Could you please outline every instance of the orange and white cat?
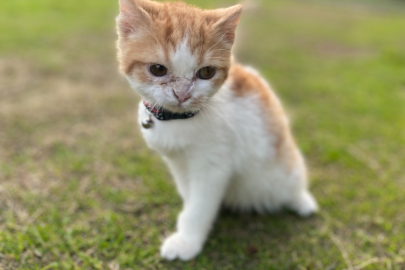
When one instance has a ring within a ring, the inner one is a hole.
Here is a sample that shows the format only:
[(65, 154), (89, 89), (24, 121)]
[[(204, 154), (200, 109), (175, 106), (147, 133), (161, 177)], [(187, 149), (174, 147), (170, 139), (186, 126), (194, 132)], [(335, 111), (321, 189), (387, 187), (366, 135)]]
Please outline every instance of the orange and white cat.
[(118, 56), (121, 70), (131, 85), (142, 98), (139, 108), (139, 120), (143, 135), (149, 147), (160, 153), (173, 174), (178, 191), (183, 201), (183, 208), (178, 217), (176, 231), (166, 239), (161, 247), (161, 256), (169, 260), (177, 259), (190, 260), (200, 253), (221, 205), (234, 209), (270, 212), (285, 208), (292, 209), (302, 216), (308, 216), (317, 210), (317, 203), (307, 188), (306, 171), (304, 161), (292, 137), (287, 118), (278, 99), (269, 86), (255, 70), (232, 62), (231, 51), (242, 7), (238, 5), (223, 9), (203, 10), (178, 2), (156, 2), (145, 0), (120, 0), (120, 13), (117, 18), (118, 42)]

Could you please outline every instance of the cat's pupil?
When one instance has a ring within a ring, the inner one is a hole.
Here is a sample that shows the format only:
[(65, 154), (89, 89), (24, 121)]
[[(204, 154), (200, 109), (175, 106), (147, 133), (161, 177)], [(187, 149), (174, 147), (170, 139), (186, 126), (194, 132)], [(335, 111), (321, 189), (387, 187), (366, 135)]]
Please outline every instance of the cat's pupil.
[(213, 67), (208, 67), (210, 66), (202, 68), (198, 71), (197, 76), (201, 79), (207, 80), (213, 78), (216, 73), (216, 69)]
[(167, 68), (162, 65), (156, 64), (152, 65), (151, 64), (150, 69), (151, 73), (156, 76), (159, 77), (165, 76), (167, 73)]

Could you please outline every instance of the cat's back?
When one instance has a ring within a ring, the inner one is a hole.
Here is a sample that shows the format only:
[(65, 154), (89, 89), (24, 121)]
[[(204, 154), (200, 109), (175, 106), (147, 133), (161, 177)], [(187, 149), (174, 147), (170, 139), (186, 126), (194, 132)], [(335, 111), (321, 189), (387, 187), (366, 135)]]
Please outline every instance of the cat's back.
[(253, 96), (257, 98), (257, 105), (261, 107), (262, 110), (266, 111), (271, 114), (278, 114), (273, 117), (284, 116), (281, 104), (269, 85), (256, 70), (251, 67), (247, 67), (237, 63), (233, 63), (230, 68), (228, 82), (229, 87), (232, 92), (236, 97), (245, 98), (249, 98)]
[(236, 106), (243, 106), (244, 108), (234, 108), (239, 111), (246, 109), (254, 111), (254, 118), (259, 118), (262, 123), (262, 129), (266, 132), (268, 136), (276, 136), (280, 140), (282, 140), (289, 135), (288, 119), (283, 109), (280, 101), (270, 86), (256, 70), (250, 67), (246, 67), (234, 62), (230, 69), (227, 85), (235, 101), (244, 105), (236, 104)]
[(227, 86), (233, 98), (233, 109), (236, 113), (234, 123), (238, 128), (245, 143), (250, 142), (249, 148), (253, 148), (253, 154), (263, 157), (270, 158), (279, 163), (287, 164), (296, 162), (297, 150), (290, 129), (288, 119), (283, 109), (280, 101), (269, 85), (256, 70), (250, 67), (245, 67), (237, 63), (233, 63), (231, 67), (227, 81)]

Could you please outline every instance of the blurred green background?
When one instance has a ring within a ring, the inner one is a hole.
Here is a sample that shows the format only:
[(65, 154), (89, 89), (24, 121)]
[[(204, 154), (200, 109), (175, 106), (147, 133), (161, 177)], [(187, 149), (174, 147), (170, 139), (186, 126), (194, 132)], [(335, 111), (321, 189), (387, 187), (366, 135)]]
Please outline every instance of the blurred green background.
[[(306, 157), (310, 170), (312, 190), (321, 205), (321, 212), (315, 217), (303, 220), (290, 213), (262, 216), (251, 214), (221, 214), (202, 254), (196, 259), (187, 263), (161, 261), (158, 252), (162, 238), (174, 229), (176, 214), (182, 206), (169, 174), (157, 155), (146, 148), (136, 125), (135, 116), (138, 98), (118, 73), (115, 57), (115, 16), (118, 10), (118, 0), (63, 1), (47, 0), (2, 0), (0, 4), (0, 269), (264, 269), (269, 270), (358, 269), (405, 269), (405, 1), (356, 1), (275, 0), (251, 1), (246, 6), (237, 41), (236, 58), (242, 62), (257, 67), (272, 84), (283, 101), (289, 113), (296, 138)], [(188, 1), (203, 8), (217, 8), (237, 3), (233, 1), (193, 1)]]

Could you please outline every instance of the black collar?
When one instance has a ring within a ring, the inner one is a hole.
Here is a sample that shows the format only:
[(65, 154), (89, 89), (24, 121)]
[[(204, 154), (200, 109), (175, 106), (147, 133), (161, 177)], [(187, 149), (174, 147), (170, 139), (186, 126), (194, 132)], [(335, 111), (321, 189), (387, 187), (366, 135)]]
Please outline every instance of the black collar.
[(143, 102), (143, 103), (149, 112), (155, 116), (158, 120), (164, 121), (180, 119), (185, 119), (190, 118), (194, 116), (198, 113), (198, 111), (196, 112), (176, 113), (174, 113), (164, 109), (158, 110), (157, 110), (148, 104), (144, 101)]

